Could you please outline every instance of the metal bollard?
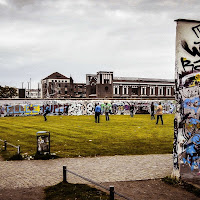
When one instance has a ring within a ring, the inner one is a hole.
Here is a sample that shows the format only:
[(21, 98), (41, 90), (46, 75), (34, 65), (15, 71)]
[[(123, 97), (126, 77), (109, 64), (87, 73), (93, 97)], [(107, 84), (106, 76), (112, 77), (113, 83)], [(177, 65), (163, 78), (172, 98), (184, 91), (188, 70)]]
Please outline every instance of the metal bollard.
[(4, 149), (6, 152), (7, 148), (7, 141), (5, 139), (4, 144)]
[(66, 183), (67, 183), (67, 167), (65, 166), (63, 166), (63, 182)]
[(114, 200), (114, 186), (110, 186), (110, 200)]
[(19, 144), (17, 149), (18, 151), (18, 156), (20, 153), (20, 145)]

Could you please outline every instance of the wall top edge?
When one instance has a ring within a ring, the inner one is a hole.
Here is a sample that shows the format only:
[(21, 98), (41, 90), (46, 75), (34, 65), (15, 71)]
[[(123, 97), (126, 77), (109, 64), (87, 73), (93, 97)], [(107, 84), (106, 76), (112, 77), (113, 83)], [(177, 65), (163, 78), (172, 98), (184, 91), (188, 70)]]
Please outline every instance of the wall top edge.
[(104, 101), (109, 100), (175, 100), (175, 98), (161, 98), (163, 97), (157, 98), (153, 98), (153, 97), (151, 98), (64, 98), (66, 99), (59, 98), (55, 99), (55, 98), (42, 99), (34, 98), (20, 98), (14, 99), (0, 98), (0, 101), (6, 100), (9, 101), (18, 100), (16, 101), (24, 100), (28, 101), (33, 100), (43, 101), (44, 100), (50, 101), (63, 100), (73, 100), (71, 101), (81, 100), (106, 100)]
[(196, 20), (186, 19), (177, 19), (173, 21), (180, 22), (178, 21), (189, 22), (195, 22), (200, 23), (200, 20)]

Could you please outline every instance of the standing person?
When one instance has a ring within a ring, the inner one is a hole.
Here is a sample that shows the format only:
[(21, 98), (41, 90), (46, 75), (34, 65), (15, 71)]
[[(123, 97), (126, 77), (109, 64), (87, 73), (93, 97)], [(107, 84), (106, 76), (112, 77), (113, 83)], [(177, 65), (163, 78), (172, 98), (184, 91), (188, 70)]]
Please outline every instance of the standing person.
[(68, 103), (65, 107), (65, 112), (67, 116), (68, 114), (69, 107)]
[(133, 117), (134, 113), (134, 105), (132, 103), (130, 106), (130, 116)]
[(154, 119), (155, 119), (154, 112), (154, 103), (152, 101), (151, 106), (151, 120)]
[(95, 108), (95, 122), (97, 123), (98, 122), (99, 124), (101, 111), (101, 105), (100, 107), (99, 102)]
[(105, 111), (106, 121), (109, 121), (109, 109), (110, 109), (107, 103), (105, 103)]
[(47, 120), (46, 116), (49, 112), (50, 114), (50, 108), (48, 104), (46, 105), (48, 106), (46, 106), (44, 114), (43, 115), (46, 122)]
[(157, 125), (160, 117), (161, 120), (163, 126), (163, 117), (162, 119), (163, 112), (163, 108), (161, 104), (161, 102), (159, 102), (159, 106), (158, 104), (156, 115), (157, 113), (157, 121), (156, 123)]

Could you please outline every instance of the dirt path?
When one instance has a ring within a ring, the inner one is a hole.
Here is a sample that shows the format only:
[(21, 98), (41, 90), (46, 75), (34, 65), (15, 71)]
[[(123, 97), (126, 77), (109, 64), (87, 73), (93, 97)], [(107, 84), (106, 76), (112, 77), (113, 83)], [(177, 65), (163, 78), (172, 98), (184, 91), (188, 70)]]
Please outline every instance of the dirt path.
[[(120, 182), (116, 182), (104, 183), (105, 186), (109, 187), (110, 185), (114, 186), (116, 192), (120, 193), (129, 198), (135, 200), (150, 200), (148, 199), (155, 200), (196, 200), (200, 199), (194, 195), (195, 194), (190, 193), (183, 189), (178, 187), (171, 186), (167, 184), (166, 184), (159, 179), (155, 179), (157, 180), (148, 180), (138, 181)], [(124, 200), (124, 198), (120, 198), (119, 196), (115, 195), (115, 197), (119, 200)]]
[(43, 187), (36, 187), (34, 188), (25, 188), (9, 189), (0, 189), (0, 200), (43, 200), (45, 196), (44, 193)]
[[(148, 199), (157, 200), (175, 200), (173, 199), (180, 200), (196, 200), (200, 199), (193, 194), (192, 194), (180, 188), (175, 187), (168, 185), (164, 183), (161, 180), (157, 179), (156, 180), (130, 181), (126, 182), (120, 181), (122, 182), (116, 182), (102, 183), (103, 185), (107, 187), (111, 186), (111, 185), (115, 187), (115, 191), (121, 194), (122, 194), (132, 200), (150, 200)], [(3, 200), (44, 200), (44, 194), (43, 187), (37, 187), (35, 188), (28, 188), (6, 189), (0, 189), (0, 199)], [(122, 198), (117, 195), (114, 196), (119, 200), (124, 200), (124, 198)]]

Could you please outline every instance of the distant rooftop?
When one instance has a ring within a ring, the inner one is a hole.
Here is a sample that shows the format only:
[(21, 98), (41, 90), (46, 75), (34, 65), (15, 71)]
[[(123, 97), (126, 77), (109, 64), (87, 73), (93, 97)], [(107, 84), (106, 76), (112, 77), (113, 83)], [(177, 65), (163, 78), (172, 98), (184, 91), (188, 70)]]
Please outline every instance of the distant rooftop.
[(42, 80), (49, 79), (69, 79), (69, 78), (63, 75), (58, 72), (55, 72), (53, 73)]
[(171, 82), (175, 83), (175, 79), (163, 79), (149, 78), (145, 78), (131, 77), (114, 77), (113, 79), (116, 81), (121, 81), (125, 80), (126, 81), (145, 81), (152, 82), (150, 81), (157, 82)]

